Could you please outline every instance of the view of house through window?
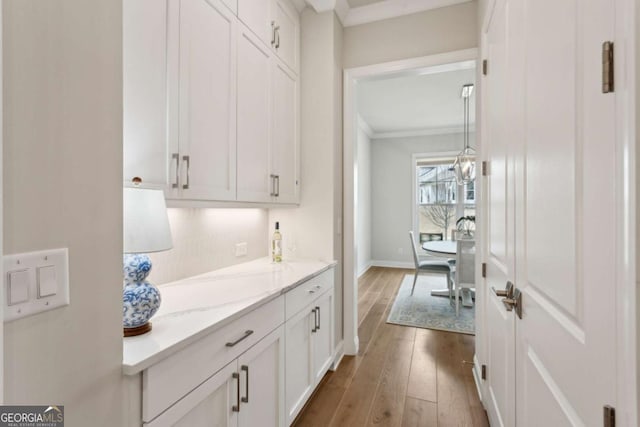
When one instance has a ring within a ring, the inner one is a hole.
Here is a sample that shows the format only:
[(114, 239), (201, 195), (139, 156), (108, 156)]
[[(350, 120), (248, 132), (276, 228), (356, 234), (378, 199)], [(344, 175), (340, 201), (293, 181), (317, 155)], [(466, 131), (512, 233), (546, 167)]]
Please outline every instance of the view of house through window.
[(416, 198), (417, 210), (417, 222), (419, 237), (421, 243), (428, 240), (455, 240), (455, 235), (457, 228), (456, 223), (458, 219), (464, 216), (475, 216), (475, 182), (465, 185), (458, 185), (452, 166), (454, 158), (447, 158), (434, 160), (430, 159), (417, 161), (416, 168), (417, 190)]

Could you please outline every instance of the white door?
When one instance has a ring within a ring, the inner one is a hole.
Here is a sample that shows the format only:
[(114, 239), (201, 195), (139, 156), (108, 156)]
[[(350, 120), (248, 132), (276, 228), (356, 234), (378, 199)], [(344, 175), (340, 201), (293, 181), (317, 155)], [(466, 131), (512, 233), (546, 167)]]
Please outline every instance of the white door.
[(271, 11), (272, 4), (271, 1), (265, 0), (238, 0), (238, 18), (267, 45), (271, 46), (274, 38), (272, 26)]
[(492, 426), (515, 426), (515, 329), (515, 317), (505, 310), (502, 299), (494, 290), (499, 291), (504, 290), (508, 281), (515, 281), (514, 233), (513, 166), (509, 137), (505, 118), (508, 113), (507, 102), (508, 87), (505, 83), (507, 79), (507, 28), (505, 2), (499, 2), (496, 7), (487, 36), (487, 56), (490, 72), (484, 80), (485, 129), (483, 150), (490, 165), (490, 172), (486, 183), (487, 193), (485, 198), (486, 216), (486, 252), (487, 273), (485, 290), (486, 306), (487, 372), (487, 398), (485, 404)]
[(274, 60), (273, 73), (273, 104), (272, 108), (273, 118), (272, 147), (271, 161), (276, 195), (274, 201), (281, 203), (298, 203), (298, 197), (298, 124), (298, 87), (296, 75), (292, 72), (279, 61)]
[(317, 299), (314, 305), (317, 326), (312, 336), (314, 353), (313, 355), (314, 377), (314, 384), (318, 384), (328, 370), (333, 360), (333, 291), (329, 291)]
[[(512, 278), (522, 297), (520, 315), (516, 309), (500, 316), (497, 298), (488, 303), (489, 357), (489, 398), (493, 403), (488, 409), (492, 424), (526, 426), (602, 425), (604, 405), (616, 406), (616, 327), (615, 274), (616, 270), (615, 231), (616, 211), (615, 172), (615, 94), (602, 94), (602, 42), (613, 39), (615, 2), (611, 0), (558, 0), (550, 1), (505, 0), (497, 2), (488, 32), (489, 75), (486, 79), (488, 100), (487, 139), (490, 164), (488, 217), (506, 207), (503, 269), (497, 269), (498, 262), (488, 256), (488, 285)], [(489, 218), (489, 248), (501, 240), (490, 229), (497, 222)], [(506, 178), (505, 191), (496, 197), (494, 182), (498, 183), (502, 176)], [(509, 315), (515, 323), (515, 337), (510, 329)], [(496, 372), (504, 372), (505, 380), (491, 376)], [(513, 351), (516, 364), (507, 363)], [(497, 354), (506, 354), (503, 364)], [(515, 269), (510, 268), (515, 256)]]
[(269, 155), (271, 135), (271, 50), (265, 45), (249, 30), (242, 23), (239, 28), (238, 43), (238, 74), (237, 129), (237, 198), (241, 201), (270, 202), (273, 189), (270, 174), (271, 169)]
[(290, 4), (288, 0), (275, 0), (274, 5), (274, 22), (276, 26), (274, 45), (273, 45), (279, 57), (294, 71), (298, 72), (299, 56), (299, 47), (298, 43), (299, 39), (299, 17), (295, 8)]
[(177, 152), (177, 145), (170, 148), (167, 129), (167, 2), (155, 0), (123, 1), (123, 176), (125, 185), (132, 185), (132, 177), (142, 177), (142, 187), (168, 190), (170, 187), (170, 161), (172, 149)]
[(240, 379), (237, 370), (237, 359), (232, 362), (180, 400), (161, 415), (149, 423), (143, 424), (147, 427), (238, 427), (238, 410), (239, 403), (238, 398), (239, 394), (238, 390)]
[(180, 7), (180, 164), (182, 199), (235, 200), (236, 160), (236, 43), (237, 20), (229, 9), (219, 0), (181, 0)]
[(285, 354), (286, 372), (285, 395), (287, 425), (291, 424), (304, 405), (314, 388), (313, 365), (313, 344), (311, 335), (315, 325), (315, 317), (311, 305), (285, 322)]
[(285, 376), (284, 365), (284, 326), (282, 325), (239, 357), (238, 364), (240, 371), (241, 402), (239, 416), (239, 427), (251, 427), (255, 426), (268, 427), (284, 427), (286, 422), (284, 412), (284, 380)]

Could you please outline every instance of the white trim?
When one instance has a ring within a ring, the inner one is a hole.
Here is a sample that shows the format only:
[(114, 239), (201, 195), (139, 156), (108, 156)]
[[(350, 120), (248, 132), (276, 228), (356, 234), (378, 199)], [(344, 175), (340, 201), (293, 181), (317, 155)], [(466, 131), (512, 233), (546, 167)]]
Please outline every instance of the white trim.
[(617, 363), (617, 411), (619, 425), (638, 425), (638, 409), (637, 405), (638, 393), (637, 312), (636, 281), (637, 255), (636, 250), (637, 204), (636, 166), (636, 94), (636, 36), (636, 2), (632, 0), (615, 0), (615, 37), (616, 61), (615, 78), (620, 84), (615, 87), (616, 105), (616, 206), (616, 228), (617, 242), (616, 253), (617, 265), (616, 269), (617, 307)]
[(373, 263), (373, 261), (369, 261), (365, 267), (359, 271), (357, 275), (358, 279), (364, 275), (368, 270), (374, 266)]
[[(424, 73), (426, 69), (431, 67), (444, 70), (449, 69), (459, 69), (455, 64), (467, 62), (475, 63), (478, 53), (478, 49), (474, 48), (445, 53), (353, 68), (344, 70), (343, 123), (343, 209), (344, 216), (343, 229), (343, 276), (344, 298), (343, 304), (344, 310), (344, 348), (345, 354), (356, 355), (358, 351), (357, 274), (355, 263), (357, 251), (355, 237), (355, 210), (357, 193), (354, 188), (355, 180), (354, 173), (356, 160), (357, 132), (356, 86), (358, 80), (375, 78), (386, 75), (409, 75), (419, 73)], [(411, 263), (409, 268), (415, 267)]]
[[(0, 0), (0, 242), (2, 242), (4, 237), (3, 232), (3, 182), (2, 178), (3, 174), (3, 126), (3, 74), (3, 40), (2, 36), (3, 30), (2, 22), (3, 16), (2, 11), (4, 2)], [(0, 404), (4, 404), (4, 322), (0, 321)], [(4, 297), (4, 286), (1, 286), (0, 293), (0, 319), (4, 319), (3, 310), (5, 298)], [(0, 263), (0, 277), (4, 276), (2, 263)], [(0, 245), (0, 260), (3, 256), (3, 252), (2, 245)]]
[(336, 371), (345, 354), (344, 353), (344, 341), (342, 341), (336, 345), (334, 353), (333, 362), (330, 366), (329, 370), (333, 371)]
[[(446, 127), (433, 127), (400, 131), (378, 132), (373, 131), (369, 138), (373, 139), (390, 139), (414, 137), (425, 136), (442, 135), (462, 133), (465, 128), (462, 126), (450, 126)], [(470, 127), (470, 132), (475, 132), (475, 126), (473, 123)]]
[(474, 379), (474, 383), (475, 383), (479, 398), (482, 404), (484, 405), (484, 392), (482, 384), (484, 381), (481, 377), (481, 365), (474, 353), (473, 362), (473, 367), (472, 371)]
[(397, 261), (383, 260), (372, 260), (371, 265), (377, 267), (395, 268), (400, 269), (415, 269), (415, 265), (414, 262)]
[(358, 126), (360, 130), (364, 131), (367, 136), (371, 139), (374, 137), (375, 133), (368, 123), (363, 118), (359, 113), (358, 116)]
[(355, 8), (350, 8), (345, 17), (341, 18), (344, 27), (359, 25), (397, 17), (430, 10), (454, 5), (468, 2), (472, 0), (406, 0), (402, 1), (392, 0), (383, 1)]

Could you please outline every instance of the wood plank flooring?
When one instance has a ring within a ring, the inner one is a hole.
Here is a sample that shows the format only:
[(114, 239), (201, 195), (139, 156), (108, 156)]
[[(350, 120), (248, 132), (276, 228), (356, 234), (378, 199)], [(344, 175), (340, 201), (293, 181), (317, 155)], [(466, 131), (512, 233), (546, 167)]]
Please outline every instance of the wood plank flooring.
[(329, 372), (294, 423), (295, 427), (321, 427), (383, 426), (414, 427), (433, 426), (480, 427), (490, 425), (477, 394), (472, 374), (472, 364), (474, 349), (474, 336), (387, 324), (386, 320), (402, 280), (411, 270), (394, 269), (373, 267), (359, 279), (358, 305), (360, 350), (357, 356), (344, 358), (335, 372)]

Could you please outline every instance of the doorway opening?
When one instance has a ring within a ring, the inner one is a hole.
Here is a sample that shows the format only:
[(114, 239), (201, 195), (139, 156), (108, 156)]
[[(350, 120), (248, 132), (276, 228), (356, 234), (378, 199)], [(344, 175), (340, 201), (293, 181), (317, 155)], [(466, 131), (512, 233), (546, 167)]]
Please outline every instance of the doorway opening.
[[(388, 107), (394, 108), (393, 97), (406, 90), (399, 81), (404, 78), (405, 82), (428, 76), (442, 76), (468, 73), (473, 77), (475, 73), (477, 49), (471, 49), (442, 54), (345, 70), (344, 79), (344, 318), (345, 355), (355, 355), (358, 351), (358, 302), (357, 278), (371, 265), (408, 268), (413, 266), (411, 248), (407, 232), (412, 229), (418, 235), (418, 203), (417, 161), (425, 158), (420, 155), (437, 153), (441, 159), (453, 159), (462, 148), (461, 123), (443, 123), (430, 129), (392, 129), (384, 120), (410, 122), (418, 116), (411, 108), (404, 113), (383, 115), (378, 123), (375, 119), (376, 115), (361, 110), (360, 105), (374, 105), (362, 95), (367, 88), (373, 89), (376, 85)], [(392, 165), (394, 158), (384, 149), (392, 147), (390, 140), (404, 139), (403, 143), (409, 147), (405, 153), (400, 155), (403, 173), (394, 173)], [(363, 184), (362, 179), (367, 169), (371, 180), (371, 199), (359, 197)], [(362, 229), (363, 214), (368, 208), (371, 212), (369, 237)], [(440, 100), (440, 110), (436, 99), (434, 111), (422, 113), (431, 119), (446, 107), (446, 101)], [(410, 140), (414, 137), (432, 137), (432, 144), (427, 146)], [(431, 186), (436, 196), (434, 204), (438, 202), (438, 183), (432, 185), (425, 181), (425, 187)], [(377, 199), (389, 212), (386, 217), (382, 210), (372, 205)], [(451, 100), (457, 103), (458, 118), (463, 118), (458, 97)], [(403, 202), (396, 202), (393, 198), (402, 194), (406, 196)], [(402, 221), (394, 217), (394, 211), (401, 210)], [(363, 136), (369, 143), (369, 152), (362, 142)], [(457, 192), (449, 195), (451, 201), (459, 197)], [(387, 259), (377, 259), (386, 249)], [(370, 260), (361, 256), (369, 252)], [(448, 223), (446, 232), (449, 238), (450, 231)], [(377, 185), (373, 180), (380, 181), (383, 185)], [(405, 181), (394, 181), (403, 177)], [(454, 212), (453, 224), (457, 220)], [(455, 91), (460, 94), (460, 86)], [(425, 178), (431, 176), (425, 172)]]

